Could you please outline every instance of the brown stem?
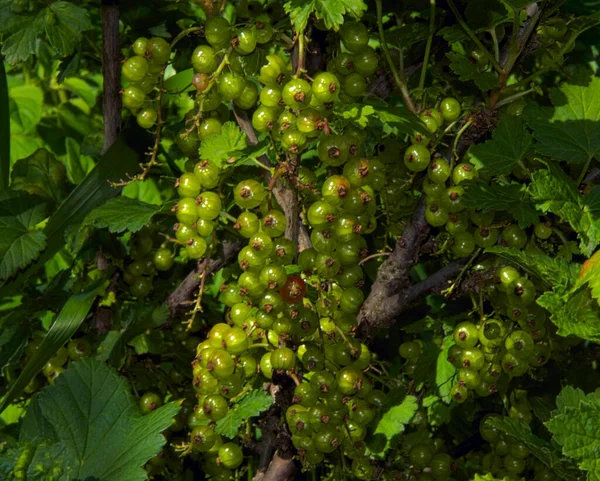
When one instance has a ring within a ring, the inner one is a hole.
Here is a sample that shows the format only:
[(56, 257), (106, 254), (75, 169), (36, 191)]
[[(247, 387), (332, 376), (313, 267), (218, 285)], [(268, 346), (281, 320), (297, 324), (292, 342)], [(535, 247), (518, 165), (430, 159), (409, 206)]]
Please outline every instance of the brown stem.
[(102, 32), (103, 46), (102, 57), (103, 79), (103, 107), (104, 129), (104, 143), (102, 154), (106, 152), (116, 139), (121, 126), (120, 70), (119, 27), (119, 15), (118, 0), (102, 0), (101, 5)]
[(295, 467), (291, 453), (282, 453), (276, 451), (266, 471), (260, 471), (254, 476), (253, 481), (291, 481), (294, 479)]
[(201, 278), (207, 276), (233, 261), (238, 253), (242, 248), (244, 244), (243, 242), (237, 242), (223, 241), (222, 246), (222, 253), (217, 257), (206, 259), (198, 263), (195, 267), (169, 296), (167, 302), (170, 311), (174, 313), (183, 307), (188, 306), (196, 293), (201, 283)]
[[(296, 243), (299, 251), (311, 247), (310, 237), (305, 226), (301, 224), (300, 217), (300, 206), (297, 189), (292, 182), (288, 182), (284, 183), (280, 176), (274, 184), (272, 191), (278, 203), (286, 216), (287, 223), (285, 235), (286, 238)], [(235, 119), (239, 126), (246, 134), (247, 141), (248, 145), (257, 145), (258, 139), (249, 119), (245, 111), (233, 106), (233, 111)], [(287, 176), (292, 177), (297, 176), (298, 163), (299, 157), (291, 154), (288, 158)], [(266, 155), (262, 155), (257, 159), (270, 168), (270, 163)], [(267, 172), (266, 176), (268, 181), (270, 182), (272, 175)]]

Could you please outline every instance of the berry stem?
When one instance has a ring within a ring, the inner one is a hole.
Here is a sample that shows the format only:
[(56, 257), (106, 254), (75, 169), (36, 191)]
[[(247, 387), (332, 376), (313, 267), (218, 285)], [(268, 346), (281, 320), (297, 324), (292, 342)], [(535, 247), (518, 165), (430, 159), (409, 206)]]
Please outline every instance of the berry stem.
[(430, 0), (430, 13), (429, 30), (428, 37), (425, 50), (423, 63), (421, 73), (419, 84), (419, 90), (421, 94), (421, 98), (425, 97), (424, 96), (424, 89), (428, 64), (430, 55), (433, 38), (435, 31), (435, 22), (436, 0)]
[(383, 17), (382, 8), (382, 0), (376, 0), (377, 16), (377, 22), (381, 46), (385, 57), (393, 76), (394, 80), (402, 95), (407, 106), (411, 112), (416, 113), (416, 108), (411, 98), (405, 81), (398, 72), (391, 57), (385, 38), (382, 17)]
[(171, 48), (172, 50), (178, 42), (187, 36), (193, 33), (200, 31), (203, 27), (190, 27), (180, 32), (174, 39), (170, 44)]

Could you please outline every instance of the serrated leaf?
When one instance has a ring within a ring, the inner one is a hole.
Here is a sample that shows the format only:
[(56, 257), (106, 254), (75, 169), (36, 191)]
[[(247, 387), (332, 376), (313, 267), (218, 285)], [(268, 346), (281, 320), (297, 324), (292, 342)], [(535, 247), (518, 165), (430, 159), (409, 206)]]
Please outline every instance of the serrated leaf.
[(587, 284), (591, 291), (591, 296), (600, 301), (600, 251), (598, 251), (589, 259), (584, 262), (581, 268), (581, 271), (579, 275), (580, 279), (580, 284)]
[(550, 287), (559, 287), (565, 290), (573, 286), (577, 280), (580, 268), (578, 264), (573, 264), (562, 258), (555, 258), (542, 254), (531, 254), (521, 250), (517, 249), (498, 246), (494, 246), (486, 249), (486, 252), (494, 254), (507, 260), (516, 265), (529, 274), (536, 277)]
[(525, 228), (533, 224), (538, 222), (539, 218), (531, 199), (523, 185), (515, 183), (503, 185), (495, 184), (488, 185), (482, 182), (474, 182), (466, 185), (463, 200), (465, 205), (471, 207), (485, 211), (495, 210), (500, 211), (508, 211), (515, 219), (521, 228)]
[(478, 88), (483, 91), (488, 91), (498, 86), (498, 75), (494, 72), (489, 72), (480, 70), (479, 67), (464, 56), (454, 52), (450, 52), (445, 55), (450, 59), (450, 68), (458, 77), (462, 82), (470, 81), (474, 81)]
[(379, 452), (386, 453), (390, 447), (390, 443), (394, 437), (404, 432), (406, 425), (410, 423), (418, 408), (417, 397), (408, 394), (400, 404), (390, 407), (383, 415), (378, 423), (373, 435), (374, 438), (383, 436), (385, 443)]
[(230, 159), (239, 157), (239, 153), (246, 148), (246, 134), (242, 132), (235, 122), (225, 122), (222, 127), (221, 132), (213, 135), (201, 142), (199, 153), (202, 159), (209, 159), (218, 165)]
[(563, 454), (574, 459), (581, 469), (588, 472), (587, 480), (592, 481), (600, 480), (600, 458), (598, 454), (600, 447), (600, 396), (596, 393), (589, 394), (583, 398), (580, 393), (575, 397), (570, 397), (572, 402), (561, 402), (558, 410), (545, 425), (553, 435), (555, 441), (562, 446)]
[(553, 446), (531, 432), (530, 426), (519, 420), (508, 417), (499, 417), (491, 417), (487, 422), (493, 427), (513, 438), (518, 441), (524, 443), (535, 457), (558, 475), (562, 479), (575, 481), (577, 478), (577, 470), (572, 466), (562, 460), (560, 455)]
[(454, 24), (456, 25), (447, 26), (439, 30), (437, 34), (442, 36), (448, 43), (453, 43), (462, 41), (468, 39), (468, 35), (466, 34), (464, 30), (459, 24)]
[(5, 36), (2, 49), (2, 53), (11, 65), (25, 60), (35, 53), (36, 39), (44, 33), (47, 40), (59, 56), (64, 57), (73, 52), (80, 42), (82, 32), (91, 28), (91, 23), (87, 9), (65, 1), (57, 1), (38, 11), (20, 15), (12, 14), (12, 21), (0, 28), (0, 33)]
[(575, 230), (579, 236), (581, 252), (590, 257), (600, 242), (600, 197), (595, 192), (591, 199), (584, 198), (579, 192), (573, 180), (566, 175), (560, 168), (552, 163), (547, 163), (548, 168), (537, 171), (532, 174), (532, 182), (529, 186), (529, 190), (537, 208), (543, 212), (551, 212), (559, 216)]
[(526, 129), (522, 117), (512, 116), (503, 116), (492, 134), (492, 139), (482, 144), (475, 145), (470, 149), (471, 161), (478, 169), (493, 175), (505, 175), (510, 174), (513, 169), (518, 166), (531, 146), (532, 137)]
[(571, 163), (583, 163), (600, 153), (600, 78), (592, 77), (587, 85), (564, 84), (559, 88), (552, 89), (549, 95), (554, 107), (543, 107), (534, 103), (528, 104), (524, 113), (524, 117), (531, 128), (537, 143), (535, 147), (540, 154), (548, 156), (557, 161), (565, 161)]
[(314, 13), (316, 18), (323, 21), (327, 29), (333, 30), (337, 31), (344, 22), (344, 15), (349, 14), (359, 19), (367, 9), (367, 6), (363, 0), (312, 0), (308, 1), (298, 0), (291, 0), (284, 4), (284, 8), (297, 32), (303, 31), (306, 28), (310, 15)]
[(448, 352), (450, 348), (454, 343), (453, 336), (446, 336), (443, 341), (443, 345), (441, 350), (438, 355), (436, 365), (436, 387), (437, 385), (439, 395), (445, 403), (450, 403), (450, 391), (452, 387), (452, 379), (456, 373), (456, 369), (452, 363), (448, 361)]
[(400, 133), (412, 135), (416, 132), (427, 133), (426, 128), (416, 115), (412, 114), (408, 109), (391, 107), (382, 105), (360, 104), (341, 104), (335, 106), (335, 114), (341, 118), (349, 120), (363, 128), (374, 125), (374, 122), (388, 129), (390, 133)]
[(46, 237), (42, 231), (34, 230), (34, 226), (46, 218), (46, 205), (43, 200), (38, 197), (12, 191), (6, 191), (0, 195), (0, 230), (2, 234), (0, 238), (0, 279), (6, 279), (13, 276), (17, 271), (25, 267), (39, 255), (45, 247)]
[(127, 380), (99, 361), (84, 359), (70, 364), (68, 369), (56, 379), (54, 386), (44, 389), (39, 396), (39, 407), (44, 418), (51, 426), (55, 434), (53, 442), (63, 447), (65, 463), (74, 479), (85, 479), (90, 477), (115, 481), (142, 481), (148, 478), (142, 466), (161, 449), (166, 440), (160, 433), (172, 425), (172, 418), (181, 410), (177, 403), (170, 403), (144, 416), (140, 412), (136, 402), (131, 395)]
[(63, 164), (56, 159), (52, 153), (43, 148), (38, 150), (29, 156), (16, 162), (13, 166), (11, 188), (24, 191), (56, 203), (62, 200), (66, 177), (66, 170)]
[(427, 39), (429, 34), (429, 27), (424, 23), (420, 23), (414, 22), (398, 27), (387, 29), (384, 33), (388, 46), (393, 47), (406, 49), (414, 44)]
[(273, 397), (262, 389), (256, 389), (251, 391), (245, 396), (241, 400), (233, 409), (231, 409), (225, 417), (217, 422), (215, 429), (217, 433), (232, 439), (238, 434), (239, 429), (243, 422), (252, 417), (258, 416), (262, 412), (266, 410), (273, 404)]
[(118, 197), (107, 201), (104, 205), (97, 207), (88, 214), (83, 222), (83, 226), (89, 225), (99, 228), (106, 228), (113, 233), (118, 233), (126, 231), (132, 232), (136, 232), (142, 229), (151, 219), (154, 214), (161, 209), (157, 206), (126, 197)]
[(561, 294), (553, 291), (544, 293), (537, 299), (537, 303), (546, 309), (550, 312), (550, 319), (558, 328), (557, 335), (566, 336), (574, 335), (587, 340), (595, 342), (600, 342), (600, 308), (595, 300), (591, 298), (589, 289), (581, 288), (566, 294)]

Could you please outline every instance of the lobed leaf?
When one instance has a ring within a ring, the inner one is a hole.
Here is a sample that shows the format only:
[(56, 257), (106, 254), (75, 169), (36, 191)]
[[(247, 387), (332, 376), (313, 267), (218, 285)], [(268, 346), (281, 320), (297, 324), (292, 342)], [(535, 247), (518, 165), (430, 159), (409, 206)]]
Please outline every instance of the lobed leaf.
[(126, 197), (119, 197), (117, 198), (109, 199), (106, 203), (96, 208), (89, 213), (83, 221), (82, 226), (90, 225), (99, 228), (106, 228), (113, 233), (118, 233), (127, 231), (136, 232), (142, 229), (151, 219), (154, 214), (160, 210), (159, 206), (150, 204)]
[(256, 389), (251, 391), (245, 396), (228, 413), (225, 417), (217, 422), (215, 429), (217, 433), (232, 439), (238, 434), (239, 429), (243, 422), (252, 417), (258, 416), (262, 412), (266, 410), (273, 404), (273, 397), (262, 389)]
[(525, 127), (522, 117), (512, 116), (503, 116), (492, 134), (492, 139), (482, 144), (475, 145), (470, 149), (471, 161), (476, 167), (476, 168), (492, 175), (505, 175), (510, 174), (512, 170), (520, 164), (531, 147), (532, 137)]
[(391, 446), (391, 442), (394, 437), (404, 432), (406, 424), (409, 424), (418, 409), (418, 404), (416, 396), (407, 395), (400, 404), (391, 407), (385, 412), (378, 423), (373, 435), (376, 439), (380, 435), (385, 439), (385, 443), (378, 452), (386, 453)]
[(235, 122), (224, 122), (220, 133), (209, 136), (208, 138), (201, 142), (199, 154), (201, 158), (210, 160), (218, 165), (233, 158), (239, 157), (241, 151), (246, 148), (246, 134), (242, 132)]

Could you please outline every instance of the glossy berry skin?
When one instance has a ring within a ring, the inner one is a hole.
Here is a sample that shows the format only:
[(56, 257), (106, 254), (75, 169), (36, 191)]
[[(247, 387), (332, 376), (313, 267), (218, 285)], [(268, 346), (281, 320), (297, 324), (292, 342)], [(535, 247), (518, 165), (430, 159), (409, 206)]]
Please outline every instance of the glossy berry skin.
[(178, 179), (177, 184), (177, 192), (180, 197), (185, 198), (193, 198), (200, 194), (201, 186), (197, 178), (194, 174), (190, 173), (185, 173)]
[(235, 469), (240, 466), (243, 460), (243, 453), (241, 448), (238, 444), (231, 442), (221, 445), (218, 451), (218, 459), (221, 465), (229, 469)]
[(367, 27), (363, 23), (357, 22), (346, 22), (340, 30), (340, 37), (346, 48), (351, 52), (355, 53), (360, 52), (367, 47), (369, 39), (369, 35)]
[(73, 339), (75, 340), (70, 341), (67, 347), (68, 355), (71, 360), (77, 360), (88, 357), (91, 353), (91, 347), (90, 342), (83, 338)]
[(354, 60), (353, 64), (356, 72), (364, 77), (367, 77), (375, 73), (378, 67), (379, 61), (379, 57), (373, 49), (367, 46), (366, 48), (354, 56)]
[(444, 120), (448, 123), (456, 121), (460, 116), (461, 112), (461, 108), (459, 103), (456, 99), (452, 98), (444, 98), (440, 104), (440, 111)]
[(288, 275), (285, 284), (282, 285), (280, 289), (280, 294), (283, 300), (289, 304), (293, 304), (299, 301), (304, 298), (307, 292), (307, 287), (305, 282), (300, 276), (296, 275)]
[(360, 74), (356, 73), (352, 73), (343, 79), (342, 83), (343, 87), (343, 92), (348, 95), (352, 97), (359, 97), (365, 94), (367, 89), (367, 85), (364, 79)]
[(243, 91), (245, 86), (245, 82), (244, 78), (235, 73), (231, 72), (224, 72), (220, 77), (218, 83), (218, 89), (219, 93), (224, 100), (231, 100), (235, 99), (241, 95)]
[(456, 345), (463, 349), (470, 349), (475, 347), (478, 341), (478, 329), (476, 325), (467, 321), (465, 321), (460, 323), (455, 327), (454, 332), (454, 338)]
[(133, 56), (126, 60), (122, 67), (122, 73), (124, 77), (128, 80), (132, 82), (141, 82), (144, 78), (148, 72), (148, 63), (144, 57), (140, 56)]
[(282, 87), (282, 99), (285, 104), (292, 107), (299, 108), (309, 105), (312, 97), (311, 85), (306, 80), (300, 79), (292, 79)]
[(252, 118), (252, 127), (259, 132), (265, 132), (270, 130), (274, 127), (277, 120), (278, 114), (278, 109), (274, 107), (260, 106), (253, 112)]
[(153, 37), (147, 42), (145, 55), (148, 56), (149, 60), (153, 63), (158, 64), (164, 64), (169, 60), (171, 52), (171, 48), (168, 42), (164, 38), (158, 37)]
[(155, 253), (153, 259), (154, 265), (157, 270), (162, 271), (166, 271), (170, 270), (173, 265), (173, 256), (172, 252), (168, 249), (164, 248), (159, 248)]
[(552, 228), (550, 224), (551, 223), (545, 223), (541, 222), (534, 225), (534, 234), (540, 239), (545, 240), (549, 238), (552, 234)]
[[(279, 106), (282, 101), (282, 88), (278, 85), (267, 85), (261, 90), (259, 98), (262, 105), (268, 107), (275, 107)], [(313, 88), (314, 90), (314, 83)]]
[(136, 87), (130, 86), (125, 89), (122, 96), (123, 106), (133, 111), (141, 107), (144, 103), (146, 99), (146, 96), (143, 91)]
[(502, 239), (506, 244), (509, 247), (517, 249), (522, 249), (527, 242), (527, 234), (515, 224), (511, 224), (502, 231)]
[(469, 255), (474, 251), (475, 247), (475, 241), (472, 234), (465, 232), (461, 232), (454, 235), (452, 242), (452, 252), (456, 258), (465, 257)]
[(407, 149), (404, 154), (404, 164), (407, 168), (413, 172), (419, 172), (423, 171), (427, 169), (429, 165), (431, 156), (429, 150), (424, 146), (420, 144), (414, 144)]
[(137, 114), (136, 118), (137, 122), (140, 127), (145, 129), (149, 129), (155, 125), (157, 118), (157, 113), (155, 109), (151, 108), (147, 108), (142, 110)]
[(157, 394), (153, 392), (147, 392), (142, 395), (138, 402), (138, 405), (143, 414), (147, 414), (153, 411), (162, 406), (163, 402), (161, 397)]
[(238, 183), (234, 190), (234, 201), (242, 208), (251, 209), (259, 206), (266, 197), (266, 193), (264, 185), (254, 180), (248, 180)]
[(252, 28), (243, 28), (238, 31), (236, 35), (232, 41), (232, 45), (237, 52), (243, 55), (247, 55), (251, 53), (255, 50), (257, 43), (257, 38), (255, 30)]
[(207, 45), (200, 45), (193, 51), (192, 56), (192, 65), (195, 71), (200, 73), (209, 74), (213, 73), (217, 67), (217, 63), (216, 52), (211, 46)]
[(338, 97), (341, 87), (340, 82), (334, 74), (330, 72), (322, 72), (315, 77), (312, 83), (312, 93), (318, 100), (324, 103), (334, 102)]
[(208, 18), (205, 24), (205, 37), (208, 43), (214, 47), (217, 48), (224, 46), (231, 38), (231, 27), (228, 21), (223, 17), (217, 17)]
[(238, 107), (242, 109), (247, 110), (253, 107), (256, 103), (259, 95), (257, 87), (255, 83), (249, 80), (245, 80), (244, 88), (239, 96), (234, 99), (234, 104)]
[(271, 353), (271, 364), (273, 369), (278, 370), (290, 370), (294, 368), (295, 364), (296, 356), (294, 352), (289, 348), (279, 348)]
[(198, 259), (202, 257), (205, 253), (207, 249), (207, 245), (205, 240), (201, 237), (193, 235), (191, 239), (186, 242), (185, 248), (186, 252), (190, 259)]

